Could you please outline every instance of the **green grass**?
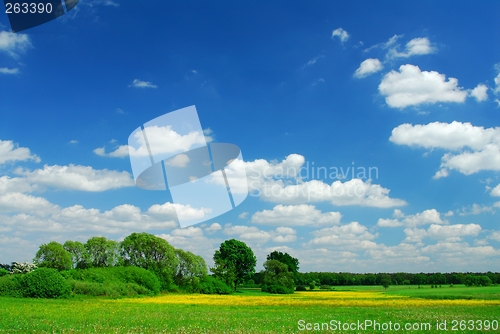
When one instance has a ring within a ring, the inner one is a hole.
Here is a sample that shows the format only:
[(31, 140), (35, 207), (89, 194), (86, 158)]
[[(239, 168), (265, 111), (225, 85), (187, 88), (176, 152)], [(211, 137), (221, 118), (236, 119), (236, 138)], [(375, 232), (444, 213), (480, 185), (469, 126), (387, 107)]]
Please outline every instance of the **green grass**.
[[(328, 322), (333, 319), (348, 322), (367, 319), (372, 319), (381, 322), (427, 322), (435, 326), (436, 318), (441, 321), (448, 320), (448, 328), (452, 320), (500, 320), (499, 305), (484, 305), (475, 301), (468, 301), (458, 305), (440, 305), (431, 300), (417, 307), (411, 304), (401, 304), (397, 307), (391, 306), (392, 298), (400, 299), (398, 295), (410, 296), (409, 301), (428, 296), (442, 296), (446, 299), (472, 296), (476, 299), (499, 300), (500, 287), (469, 288), (456, 286), (433, 289), (426, 287), (422, 289), (392, 286), (385, 291), (380, 287), (348, 287), (353, 291), (375, 291), (382, 292), (389, 297), (386, 306), (364, 306), (307, 305), (280, 306), (266, 305), (249, 306), (243, 305), (216, 305), (141, 303), (142, 298), (115, 300), (92, 298), (81, 298), (61, 300), (25, 299), (4, 297), (0, 298), (0, 332), (11, 333), (24, 333), (28, 332), (45, 333), (221, 333), (289, 333), (298, 332), (298, 321), (302, 319), (311, 323)], [(248, 298), (267, 296), (285, 300), (297, 298), (297, 295), (279, 296), (271, 296), (256, 289), (242, 289), (233, 295)], [(319, 291), (310, 291), (303, 297), (312, 301), (324, 298), (325, 294)], [(327, 331), (331, 333), (354, 333), (357, 331)], [(339, 288), (339, 296), (350, 293)], [(380, 333), (383, 331), (363, 331), (363, 333)], [(444, 333), (434, 329), (429, 333)], [(464, 331), (469, 334), (482, 331)], [(169, 298), (169, 295), (157, 298)]]

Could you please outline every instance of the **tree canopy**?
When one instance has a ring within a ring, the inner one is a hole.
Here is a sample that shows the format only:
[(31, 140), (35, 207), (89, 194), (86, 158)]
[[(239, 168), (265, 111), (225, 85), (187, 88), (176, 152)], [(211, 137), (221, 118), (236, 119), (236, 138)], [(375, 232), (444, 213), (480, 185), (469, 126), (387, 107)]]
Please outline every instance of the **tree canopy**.
[(284, 294), (293, 293), (295, 288), (295, 286), (292, 272), (289, 272), (287, 265), (277, 260), (267, 260), (264, 264), (265, 269), (262, 273), (263, 277), (262, 291), (267, 291), (267, 292)]
[(57, 242), (53, 241), (47, 244), (42, 244), (36, 254), (34, 261), (40, 267), (44, 267), (51, 268), (59, 270), (66, 270), (72, 268), (72, 257), (70, 253), (64, 249), (62, 245)]
[(287, 253), (283, 253), (278, 251), (273, 251), (267, 256), (267, 260), (276, 260), (288, 266), (288, 269), (293, 275), (295, 278), (297, 274), (299, 269), (299, 261), (298, 259), (291, 256)]
[(213, 258), (215, 263), (215, 267), (211, 269), (215, 276), (216, 276), (231, 286), (236, 290), (236, 286), (245, 282), (255, 273), (256, 258), (251, 248), (244, 243), (235, 239), (231, 239), (223, 242), (220, 246), (219, 250), (216, 250)]

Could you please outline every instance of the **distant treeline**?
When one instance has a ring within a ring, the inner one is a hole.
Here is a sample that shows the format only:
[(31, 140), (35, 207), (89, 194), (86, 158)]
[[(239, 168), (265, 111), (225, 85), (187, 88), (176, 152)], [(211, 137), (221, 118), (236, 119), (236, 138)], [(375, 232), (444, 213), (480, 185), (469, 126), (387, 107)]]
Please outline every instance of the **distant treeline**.
[[(368, 273), (364, 274), (340, 272), (341, 273), (329, 272), (314, 272), (302, 273), (298, 272), (295, 277), (295, 285), (310, 285), (312, 281), (316, 286), (326, 285), (331, 286), (368, 285), (382, 285), (383, 279), (389, 279), (392, 285), (423, 285), (427, 284), (431, 285), (456, 284), (464, 284), (468, 286), (484, 286), (494, 284), (500, 284), (500, 273), (496, 272), (477, 272), (427, 273), (407, 273), (403, 272), (393, 273)], [(256, 273), (253, 278), (256, 284), (260, 284), (260, 273)]]

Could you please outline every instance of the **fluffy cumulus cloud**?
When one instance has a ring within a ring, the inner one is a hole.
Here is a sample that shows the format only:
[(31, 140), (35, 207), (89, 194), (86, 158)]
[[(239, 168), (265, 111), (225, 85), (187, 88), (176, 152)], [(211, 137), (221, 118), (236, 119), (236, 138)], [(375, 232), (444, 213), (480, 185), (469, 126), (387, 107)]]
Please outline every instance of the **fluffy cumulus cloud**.
[(487, 86), (483, 84), (480, 84), (475, 87), (475, 88), (471, 90), (470, 95), (476, 99), (476, 101), (480, 102), (485, 101), (488, 99), (488, 93), (487, 95), (488, 88)]
[(320, 246), (328, 248), (340, 248), (347, 251), (355, 251), (364, 250), (376, 247), (376, 243), (372, 241), (377, 235), (370, 233), (367, 227), (357, 222), (351, 222), (351, 223), (344, 225), (325, 228), (312, 232), (313, 238), (308, 243), (309, 245)]
[(339, 212), (331, 212), (323, 213), (312, 205), (300, 204), (302, 205), (280, 205), (275, 206), (272, 210), (264, 210), (256, 213), (251, 217), (251, 222), (257, 224), (269, 225), (290, 226), (321, 225), (338, 225), (342, 216)]
[(422, 239), (427, 238), (445, 240), (449, 242), (460, 242), (464, 236), (477, 236), (482, 230), (481, 226), (477, 224), (462, 224), (444, 225), (432, 224), (428, 229), (416, 228), (417, 227), (412, 228), (410, 227), (403, 230), (406, 236), (405, 242), (422, 244)]
[(370, 58), (363, 61), (355, 72), (353, 77), (359, 78), (363, 78), (379, 71), (382, 70), (383, 66), (379, 59), (374, 58)]
[(490, 196), (495, 196), (500, 197), (500, 184), (498, 185), (494, 188), (492, 189), (490, 194), (492, 195)]
[(29, 149), (24, 147), (20, 147), (12, 141), (8, 140), (0, 140), (0, 165), (11, 162), (32, 160), (36, 162), (40, 162), (40, 158), (37, 156), (31, 153)]
[(121, 145), (113, 151), (112, 152), (106, 153), (105, 147), (97, 148), (93, 150), (94, 153), (100, 156), (107, 157), (114, 157), (119, 158), (128, 157), (129, 153), (129, 146), (127, 145)]
[[(387, 56), (389, 58), (407, 58), (411, 56), (418, 55), (424, 55), (434, 53), (437, 49), (433, 46), (432, 46), (428, 38), (424, 37), (422, 38), (415, 38), (409, 41), (406, 45), (404, 51), (399, 52), (396, 47), (389, 49)], [(391, 45), (396, 41), (394, 40), (390, 45)]]
[(18, 169), (16, 172), (30, 182), (42, 186), (46, 186), (63, 189), (86, 191), (96, 192), (132, 186), (135, 185), (129, 173), (125, 171), (113, 171), (105, 169), (101, 170), (96, 170), (89, 166), (71, 165), (63, 166), (55, 165), (51, 166), (45, 165), (43, 169), (37, 169), (33, 171)]
[(176, 228), (178, 224), (174, 217), (163, 218), (150, 216), (147, 212), (141, 212), (140, 208), (129, 204), (120, 205), (106, 211), (102, 211), (94, 208), (87, 209), (80, 205), (75, 205), (63, 208), (51, 203), (44, 198), (16, 193), (0, 196), (0, 213), (8, 212), (13, 214), (6, 216), (0, 216), (0, 229), (15, 229), (16, 233), (28, 234), (36, 233), (38, 237), (52, 238), (53, 234), (70, 236), (75, 235), (85, 236), (102, 235), (113, 235), (122, 236), (135, 231), (142, 231), (168, 229)]
[(150, 82), (137, 79), (134, 79), (131, 85), (130, 85), (131, 87), (140, 88), (156, 88), (158, 87), (154, 84)]
[(415, 227), (430, 224), (448, 224), (447, 221), (442, 219), (440, 214), (437, 210), (433, 209), (424, 210), (423, 212), (412, 215), (405, 215), (400, 209), (395, 209), (393, 215), (394, 218), (380, 218), (375, 226), (382, 227), (398, 227), (402, 226), (411, 227)]
[(404, 108), (410, 106), (416, 106), (422, 104), (429, 104), (441, 102), (450, 102), (459, 103), (464, 102), (469, 92), (458, 86), (458, 80), (454, 78), (450, 78), (446, 79), (446, 76), (435, 71), (421, 71), (419, 67), (411, 64), (400, 65), (399, 71), (393, 70), (384, 76), (378, 88), (381, 95), (385, 96), (385, 100), (388, 105), (393, 108)]
[(336, 37), (338, 37), (342, 43), (343, 43), (348, 40), (350, 36), (348, 33), (348, 32), (341, 28), (338, 28), (332, 31), (332, 39)]
[(434, 122), (426, 125), (419, 125), (403, 124), (393, 129), (390, 141), (400, 145), (405, 145), (415, 147), (431, 148), (429, 149), (438, 148), (454, 151), (444, 154), (441, 160), (441, 167), (434, 177), (439, 178), (448, 176), (450, 170), (456, 170), (463, 174), (468, 175), (484, 170), (491, 170), (496, 171), (500, 170), (500, 128), (486, 128), (472, 125), (471, 123), (464, 123), (455, 121), (451, 123)]
[(158, 217), (166, 217), (171, 219), (177, 216), (181, 220), (191, 220), (195, 219), (198, 220), (203, 218), (211, 212), (211, 209), (205, 208), (194, 208), (189, 205), (184, 205), (175, 203), (171, 203), (167, 202), (167, 203), (160, 205), (161, 204), (156, 204), (152, 206), (148, 209), (147, 213)]
[(32, 46), (30, 40), (29, 36), (25, 34), (21, 34), (4, 31), (0, 31), (0, 52), (4, 52), (11, 56), (15, 58), (21, 53)]
[[(328, 201), (335, 205), (354, 205), (378, 207), (391, 207), (407, 205), (404, 200), (389, 197), (390, 190), (373, 183), (370, 179), (362, 180), (358, 170), (353, 178), (344, 182), (337, 180), (329, 184), (319, 180), (303, 181), (303, 177), (312, 176), (312, 171), (308, 170), (309, 166), (304, 166), (306, 158), (297, 154), (291, 154), (282, 161), (267, 161), (262, 159), (244, 163), (248, 180), (249, 191), (253, 196), (257, 196), (266, 201), (284, 204), (296, 204)], [(328, 177), (340, 179), (338, 171), (330, 168)], [(351, 176), (355, 173), (349, 173), (343, 176)], [(363, 176), (367, 178), (366, 171), (363, 171)]]

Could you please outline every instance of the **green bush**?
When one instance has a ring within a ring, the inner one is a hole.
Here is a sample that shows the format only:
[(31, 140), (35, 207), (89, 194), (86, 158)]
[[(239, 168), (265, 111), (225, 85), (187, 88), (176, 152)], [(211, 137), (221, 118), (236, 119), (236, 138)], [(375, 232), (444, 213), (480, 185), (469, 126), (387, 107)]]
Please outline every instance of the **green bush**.
[(285, 287), (286, 286), (275, 284), (271, 284), (273, 285), (264, 285), (262, 286), (262, 290), (263, 292), (267, 292), (275, 294), (292, 294), (294, 293), (294, 289)]
[(22, 275), (5, 275), (7, 276), (0, 277), (0, 296), (21, 297), (22, 297), (21, 284), (20, 286), (19, 280), (21, 276)]
[(75, 269), (62, 272), (62, 275), (71, 281), (72, 289), (75, 294), (82, 294), (96, 296), (110, 296), (114, 297), (121, 296), (147, 295), (156, 294), (160, 291), (160, 283), (156, 275), (148, 270), (132, 266), (125, 267), (111, 267), (80, 269)]
[(4, 269), (5, 268), (0, 268), (0, 277), (1, 277), (5, 276), (9, 274), (8, 270)]
[(204, 294), (230, 294), (233, 292), (232, 288), (227, 285), (227, 284), (214, 277), (210, 276), (204, 276), (200, 281), (198, 291), (194, 291)]
[(123, 283), (119, 282), (101, 283), (90, 282), (86, 281), (82, 281), (70, 280), (71, 288), (74, 294), (79, 295), (95, 296), (118, 297), (126, 296), (127, 297), (132, 297), (140, 295), (150, 295), (151, 291), (148, 289), (135, 283)]
[(39, 268), (31, 272), (20, 277), (19, 282), (21, 286), (22, 295), (25, 297), (38, 298), (55, 298), (68, 297), (71, 291), (69, 283), (64, 278), (57, 270), (49, 268)]
[(298, 291), (307, 291), (307, 290), (306, 286), (302, 285), (298, 285), (300, 286), (297, 286), (295, 290)]

